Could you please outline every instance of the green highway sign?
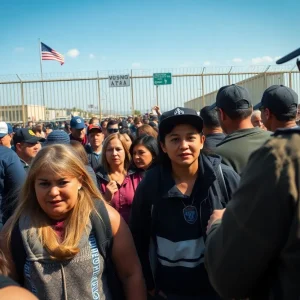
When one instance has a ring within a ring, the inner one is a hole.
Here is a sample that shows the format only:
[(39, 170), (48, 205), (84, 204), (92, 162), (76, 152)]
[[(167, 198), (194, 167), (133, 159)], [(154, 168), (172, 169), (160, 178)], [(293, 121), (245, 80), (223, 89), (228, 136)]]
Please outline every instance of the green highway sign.
[(154, 73), (153, 75), (153, 79), (154, 85), (167, 85), (172, 84), (172, 74), (170, 73)]

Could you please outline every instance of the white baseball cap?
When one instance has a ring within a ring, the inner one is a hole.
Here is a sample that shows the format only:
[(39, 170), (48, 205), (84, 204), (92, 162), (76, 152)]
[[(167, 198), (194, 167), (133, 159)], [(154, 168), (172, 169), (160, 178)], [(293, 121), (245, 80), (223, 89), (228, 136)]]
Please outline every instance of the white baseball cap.
[(8, 133), (8, 127), (7, 123), (3, 122), (0, 122), (0, 138), (1, 138), (7, 135)]

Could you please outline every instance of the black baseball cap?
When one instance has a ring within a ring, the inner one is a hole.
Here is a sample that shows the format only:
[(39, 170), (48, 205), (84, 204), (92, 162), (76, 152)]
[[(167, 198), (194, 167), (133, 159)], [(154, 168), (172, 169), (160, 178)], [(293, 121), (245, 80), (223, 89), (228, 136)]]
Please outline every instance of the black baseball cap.
[(46, 140), (46, 139), (41, 137), (37, 137), (33, 131), (29, 128), (22, 128), (18, 130), (14, 133), (13, 140), (14, 144), (23, 142), (32, 144), (36, 144), (38, 142), (45, 142)]
[(248, 90), (249, 89), (244, 88), (244, 87), (233, 84), (231, 85), (224, 86), (220, 88), (217, 94), (216, 101), (217, 102), (210, 106), (210, 109), (214, 109), (215, 107), (222, 108), (225, 112), (232, 111), (247, 109), (251, 107), (252, 107), (252, 103), (250, 94)]
[(296, 110), (298, 105), (298, 96), (296, 92), (290, 88), (283, 85), (273, 85), (268, 88), (264, 92), (262, 97), (261, 102), (254, 106), (254, 110), (255, 109), (269, 108), (272, 113), (282, 116)]
[(128, 129), (128, 125), (126, 121), (123, 121), (118, 123), (119, 130), (126, 129)]
[(176, 125), (183, 124), (189, 124), (194, 127), (200, 132), (202, 132), (203, 126), (203, 121), (201, 117), (200, 117), (194, 109), (178, 107), (174, 109), (166, 112), (165, 112), (160, 116), (158, 129), (159, 127), (159, 136), (161, 137), (168, 133), (172, 131), (172, 130)]

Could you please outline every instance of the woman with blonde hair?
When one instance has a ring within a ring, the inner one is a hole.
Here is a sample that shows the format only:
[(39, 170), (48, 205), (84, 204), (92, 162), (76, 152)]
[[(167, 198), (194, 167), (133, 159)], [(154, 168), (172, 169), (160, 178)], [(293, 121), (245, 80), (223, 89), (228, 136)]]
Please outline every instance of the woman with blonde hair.
[(123, 135), (119, 133), (115, 133), (110, 135), (105, 139), (103, 147), (102, 164), (96, 171), (96, 175), (101, 192), (108, 203), (109, 203), (119, 212), (126, 222), (128, 223), (133, 199), (137, 187), (142, 178), (142, 174), (135, 169), (130, 168), (131, 164), (131, 156), (125, 139)]
[[(115, 297), (110, 266), (115, 267), (117, 276), (120, 280), (126, 299), (145, 299), (144, 285), (140, 266), (128, 227), (116, 211), (104, 202), (100, 193), (88, 174), (84, 165), (78, 158), (73, 149), (67, 145), (53, 145), (44, 148), (37, 154), (29, 170), (28, 175), (22, 189), (18, 205), (13, 215), (4, 226), (1, 235), (0, 246), (8, 262), (9, 276), (20, 282), (24, 282), (24, 287), (41, 299), (124, 299)], [(102, 243), (101, 237), (105, 237), (106, 245)], [(23, 255), (25, 260), (20, 261)]]

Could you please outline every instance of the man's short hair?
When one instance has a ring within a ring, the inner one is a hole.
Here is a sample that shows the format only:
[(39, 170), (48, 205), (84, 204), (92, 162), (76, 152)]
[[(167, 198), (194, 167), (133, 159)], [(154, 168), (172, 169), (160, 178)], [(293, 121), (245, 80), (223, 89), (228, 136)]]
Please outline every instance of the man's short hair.
[(200, 116), (202, 117), (204, 126), (208, 128), (214, 128), (221, 127), (217, 112), (215, 109), (210, 109), (210, 106), (204, 106), (200, 111)]
[(137, 124), (143, 121), (142, 120), (140, 117), (135, 117), (134, 120), (134, 124)]
[(116, 120), (110, 120), (107, 124), (107, 128), (110, 126), (117, 125), (120, 123)]
[(224, 111), (225, 114), (232, 120), (242, 120), (246, 119), (251, 116), (253, 111), (252, 107), (251, 107), (247, 109), (236, 110), (228, 111)]

